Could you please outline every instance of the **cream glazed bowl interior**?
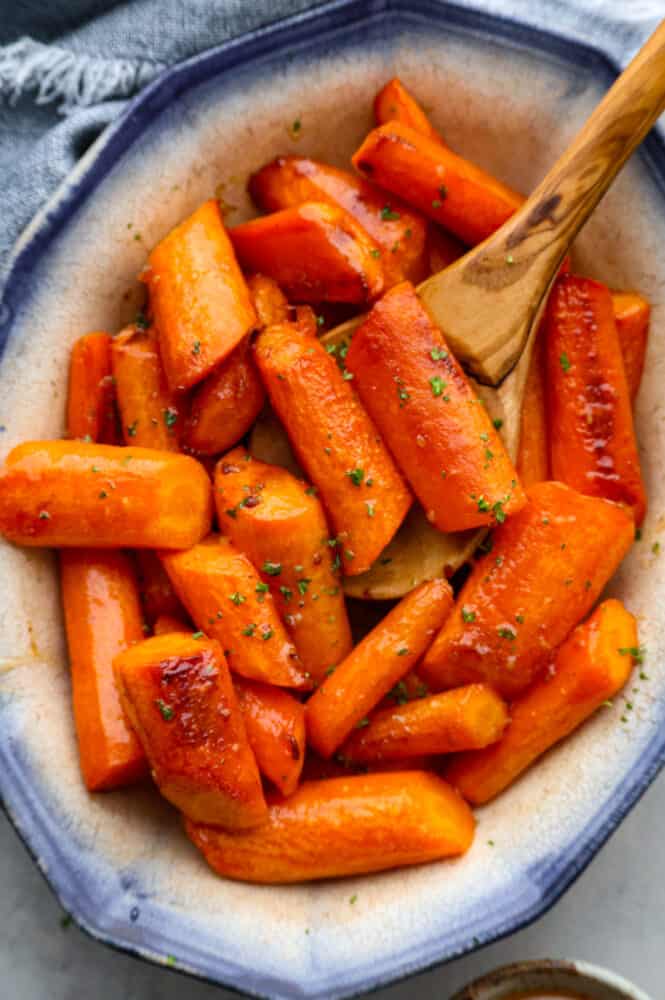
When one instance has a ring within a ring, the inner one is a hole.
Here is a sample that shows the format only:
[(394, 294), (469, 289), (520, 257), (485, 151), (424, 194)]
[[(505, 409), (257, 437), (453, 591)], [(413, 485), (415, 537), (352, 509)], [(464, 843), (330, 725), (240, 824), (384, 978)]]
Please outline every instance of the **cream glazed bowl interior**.
[[(657, 131), (625, 169), (576, 243), (576, 267), (616, 288), (636, 288), (653, 303), (652, 337), (636, 418), (651, 506), (644, 531), (611, 588), (637, 616), (648, 660), (628, 689), (629, 713), (622, 697), (546, 758), (497, 802), (479, 811), (477, 841), (465, 858), (379, 875), (302, 886), (260, 887), (218, 879), (186, 839), (175, 812), (149, 788), (90, 796), (79, 775), (55, 556), (0, 543), (0, 790), (11, 818), (63, 904), (83, 927), (105, 941), (143, 955), (261, 996), (334, 998), (367, 989), (462, 953), (517, 928), (546, 910), (575, 878), (657, 772), (665, 756), (665, 560), (651, 552), (665, 524), (665, 416), (661, 388), (665, 374), (665, 255), (665, 148)], [(90, 149), (65, 185), (25, 233), (10, 264), (0, 315), (0, 458), (18, 441), (62, 435), (69, 347), (84, 331), (119, 328), (136, 311), (136, 277), (152, 244), (215, 191), (233, 208), (231, 225), (253, 214), (244, 188), (248, 174), (279, 153), (299, 152), (346, 166), (371, 123), (371, 98), (396, 73), (414, 90), (451, 146), (520, 191), (529, 192), (573, 136), (615, 75), (655, 24), (648, 2), (629, 20), (607, 13), (612, 5), (590, 0), (573, 11), (555, 0), (534, 0), (515, 22), (509, 0), (458, 3), (341, 0), (198, 57), (158, 78)]]

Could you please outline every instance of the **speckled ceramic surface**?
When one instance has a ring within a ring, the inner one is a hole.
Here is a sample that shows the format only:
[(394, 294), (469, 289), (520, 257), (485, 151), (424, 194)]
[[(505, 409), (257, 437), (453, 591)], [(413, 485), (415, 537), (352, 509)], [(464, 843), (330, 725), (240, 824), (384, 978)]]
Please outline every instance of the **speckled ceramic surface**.
[[(665, 150), (658, 136), (651, 136), (643, 153), (629, 164), (578, 241), (579, 269), (618, 287), (637, 288), (653, 303), (653, 335), (637, 412), (651, 507), (643, 535), (612, 587), (640, 618), (641, 639), (648, 648), (647, 675), (628, 689), (633, 710), (624, 714), (622, 698), (544, 761), (495, 804), (480, 811), (477, 842), (465, 859), (387, 874), (305, 887), (267, 888), (225, 882), (214, 876), (184, 837), (175, 813), (149, 789), (90, 797), (79, 778), (55, 566), (50, 553), (0, 546), (0, 787), (10, 814), (63, 903), (83, 926), (104, 939), (143, 954), (251, 992), (272, 997), (338, 997), (377, 985), (470, 949), (532, 920), (563, 892), (660, 767), (665, 753), (665, 562), (650, 551), (665, 523), (665, 415), (660, 388), (665, 374), (665, 255)], [(192, 61), (158, 80), (90, 150), (69, 182), (27, 232), (13, 261), (0, 312), (0, 455), (22, 438), (57, 437), (62, 431), (68, 347), (84, 330), (118, 328), (135, 309), (135, 277), (149, 249), (169, 228), (221, 185), (237, 222), (251, 211), (243, 187), (248, 173), (279, 152), (298, 151), (344, 164), (369, 127), (371, 95), (397, 72), (425, 104), (452, 146), (518, 189), (529, 191), (566, 144), (654, 22), (657, 3), (635, 3), (614, 21), (602, 13), (615, 5), (591, 2), (572, 11), (562, 2), (408, 3), (340, 2)], [(303, 124), (296, 144), (288, 129), (296, 117)], [(495, 17), (509, 12), (532, 27)]]

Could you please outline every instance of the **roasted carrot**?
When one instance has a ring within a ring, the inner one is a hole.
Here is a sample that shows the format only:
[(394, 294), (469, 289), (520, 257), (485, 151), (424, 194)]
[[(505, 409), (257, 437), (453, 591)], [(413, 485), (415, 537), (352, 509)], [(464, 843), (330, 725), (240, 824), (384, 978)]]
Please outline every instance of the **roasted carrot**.
[(152, 625), (159, 616), (168, 615), (177, 618), (186, 618), (186, 612), (178, 598), (166, 572), (157, 554), (151, 549), (138, 550), (136, 554), (139, 588), (146, 619)]
[(67, 410), (67, 432), (69, 437), (114, 444), (120, 442), (116, 440), (116, 417), (111, 365), (111, 337), (105, 332), (95, 332), (81, 337), (73, 345), (70, 358)]
[(431, 124), (424, 111), (403, 84), (399, 78), (395, 77), (388, 82), (377, 94), (373, 103), (374, 116), (378, 126), (393, 121), (398, 121), (408, 126), (432, 140), (441, 144), (445, 145), (440, 135)]
[(633, 292), (612, 292), (612, 302), (614, 314), (631, 400), (634, 401), (640, 386), (648, 340), (650, 317), (650, 305), (642, 296)]
[(392, 121), (373, 130), (352, 158), (357, 170), (380, 187), (401, 198), (471, 246), (479, 243), (501, 226), (523, 204), (524, 198), (470, 162), (457, 155), (436, 141), (397, 121)]
[(250, 745), (255, 755), (259, 769), (279, 790), (285, 796), (292, 794), (297, 787), (303, 765), (305, 753), (305, 726), (303, 705), (290, 694), (282, 689), (236, 677), (234, 685), (243, 716)]
[(269, 590), (247, 557), (222, 536), (210, 535), (207, 539), (186, 551), (162, 554), (163, 563), (180, 598), (199, 629), (220, 641), (232, 670), (248, 678), (286, 687), (307, 688), (309, 682), (296, 651), (287, 634), (277, 613)]
[(404, 760), (420, 755), (442, 754), (485, 747), (499, 740), (508, 722), (508, 708), (491, 687), (477, 683), (420, 699), (392, 708), (382, 709), (371, 716), (368, 726), (354, 732), (342, 748), (342, 755), (351, 761), (368, 762), (387, 760)]
[(421, 584), (399, 602), (388, 614), (353, 650), (323, 682), (306, 705), (306, 721), (309, 744), (322, 756), (329, 757), (343, 742), (356, 726), (365, 724), (367, 713), (373, 709), (396, 683), (409, 672), (425, 651), (450, 612), (453, 602), (451, 587), (445, 580), (439, 579)]
[(309, 202), (238, 225), (229, 232), (242, 267), (271, 276), (290, 298), (303, 302), (338, 301), (362, 305), (376, 298), (384, 290), (384, 280), (378, 247), (361, 226), (344, 209), (322, 202)]
[(472, 813), (462, 798), (444, 781), (432, 774), (416, 771), (401, 771), (396, 773), (367, 775), (304, 783), (292, 797), (270, 804), (268, 823), (255, 832), (233, 835), (211, 827), (188, 822), (185, 827), (189, 836), (218, 874), (238, 880), (262, 883), (290, 883), (373, 872), (461, 854), (471, 846), (475, 826)]
[(162, 366), (156, 337), (153, 328), (141, 329), (132, 324), (114, 338), (111, 349), (113, 372), (124, 440), (127, 445), (174, 451), (179, 451), (179, 435), (182, 421), (181, 404), (177, 396), (168, 387)]
[(225, 359), (255, 325), (256, 316), (246, 285), (224, 226), (218, 202), (213, 199), (204, 203), (188, 218), (168, 234), (151, 252), (147, 268), (141, 276), (149, 288), (151, 306), (159, 338), (160, 352), (168, 383), (172, 390), (186, 389), (200, 381)]
[(341, 661), (351, 649), (352, 641), (340, 580), (333, 568), (333, 555), (324, 513), (313, 489), (285, 469), (256, 460), (245, 449), (239, 448), (222, 457), (216, 468), (214, 490), (220, 528), (239, 549), (247, 555), (269, 586), (277, 608), (290, 633), (304, 667), (317, 682), (323, 678), (327, 669)]
[(403, 282), (386, 293), (355, 332), (345, 360), (361, 400), (422, 505), (428, 518), (440, 531), (453, 532), (489, 524), (521, 509), (526, 501), (514, 467), (493, 424), (458, 362), (449, 350), (440, 331), (422, 305), (412, 285)]
[(167, 614), (161, 614), (155, 621), (153, 627), (153, 634), (158, 636), (176, 632), (188, 632), (191, 634), (192, 630), (190, 624), (184, 618), (180, 618)]
[(272, 404), (288, 434), (299, 461), (319, 493), (341, 547), (341, 557), (345, 574), (354, 575), (367, 570), (394, 535), (411, 505), (411, 496), (372, 422), (338, 368), (333, 358), (318, 341), (301, 333), (292, 326), (282, 325), (267, 328), (258, 337), (255, 346), (256, 359)]
[(131, 728), (121, 705), (113, 674), (114, 657), (143, 638), (143, 624), (136, 581), (130, 560), (122, 552), (82, 549), (61, 552), (61, 590), (70, 661), (74, 715), (78, 740), (80, 765), (86, 787), (91, 791), (102, 791), (123, 786), (137, 780), (147, 774), (147, 764), (141, 745)]
[(646, 512), (646, 495), (641, 473), (633, 422), (631, 403), (609, 290), (599, 282), (569, 274), (558, 279), (550, 295), (547, 308), (547, 399), (552, 477), (588, 495), (602, 497), (631, 506), (638, 527)]
[(526, 382), (522, 405), (519, 447), (516, 464), (517, 473), (524, 488), (549, 479), (549, 445), (545, 396), (546, 382), (545, 365), (546, 329), (542, 323), (537, 334)]
[(171, 633), (148, 639), (128, 649), (115, 658), (114, 667), (122, 702), (144, 748), (155, 781), (163, 795), (193, 821), (222, 825), (236, 831), (255, 826), (267, 820), (267, 811), (256, 762), (248, 741), (242, 713), (238, 704), (222, 649), (216, 641), (181, 633)]
[(526, 692), (515, 700), (510, 707), (511, 720), (502, 740), (485, 749), (464, 753), (447, 769), (446, 776), (471, 803), (479, 805), (488, 801), (504, 790), (543, 753), (570, 733), (625, 685), (630, 675), (637, 650), (637, 631), (634, 617), (617, 600), (608, 600), (599, 606), (586, 623), (576, 628), (553, 656), (551, 669)]
[(427, 221), (403, 203), (394, 203), (387, 209), (385, 194), (366, 181), (344, 170), (304, 157), (289, 156), (276, 159), (251, 176), (249, 190), (255, 202), (265, 211), (273, 212), (297, 206), (310, 201), (324, 202), (340, 207), (353, 217), (377, 245), (387, 287), (406, 279), (416, 283), (427, 277)]
[(259, 273), (247, 277), (247, 285), (257, 316), (257, 329), (277, 323), (287, 322), (293, 319), (292, 313), (293, 309), (277, 283), (272, 278)]
[(632, 544), (635, 526), (630, 512), (617, 504), (580, 494), (559, 482), (537, 483), (528, 490), (528, 505), (495, 529), (490, 550), (477, 562), (459, 594), (456, 606), (419, 667), (419, 674), (436, 691), (479, 681), (490, 683), (502, 696), (511, 698), (525, 690), (547, 662), (550, 654), (592, 607), (603, 588)]
[(443, 270), (466, 253), (464, 245), (457, 239), (430, 222), (428, 230), (427, 244), (428, 264), (429, 273), (433, 274)]
[(194, 544), (209, 530), (211, 519), (211, 485), (205, 470), (193, 458), (150, 449), (118, 447), (80, 442), (58, 441), (25, 442), (11, 451), (0, 471), (0, 534), (21, 545), (58, 547), (81, 546), (86, 547), (183, 548)]

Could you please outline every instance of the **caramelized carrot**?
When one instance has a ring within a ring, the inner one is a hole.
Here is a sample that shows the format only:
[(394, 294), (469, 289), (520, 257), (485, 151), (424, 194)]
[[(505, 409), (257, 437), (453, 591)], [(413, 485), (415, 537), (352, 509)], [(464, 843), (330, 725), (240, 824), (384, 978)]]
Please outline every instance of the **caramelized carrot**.
[(373, 872), (462, 854), (468, 849), (473, 839), (475, 825), (472, 813), (461, 797), (445, 782), (434, 775), (417, 771), (402, 771), (390, 774), (377, 774), (307, 782), (289, 799), (277, 801), (270, 805), (268, 823), (255, 832), (233, 835), (211, 827), (188, 822), (185, 827), (189, 836), (218, 874), (238, 880), (262, 883), (290, 883)]
[(447, 769), (446, 776), (471, 803), (478, 805), (487, 802), (504, 790), (543, 753), (568, 735), (625, 685), (630, 675), (637, 646), (637, 633), (635, 620), (618, 600), (608, 600), (599, 606), (586, 623), (575, 629), (553, 657), (552, 668), (525, 693), (516, 699), (510, 707), (511, 721), (502, 739), (491, 747), (463, 754)]
[(247, 278), (247, 285), (257, 316), (257, 329), (277, 323), (286, 322), (292, 319), (292, 308), (279, 286), (273, 279), (260, 273), (256, 273)]
[(342, 208), (353, 217), (377, 245), (387, 287), (406, 279), (416, 283), (427, 277), (427, 261), (426, 250), (427, 222), (422, 216), (400, 202), (387, 207), (385, 193), (347, 171), (304, 157), (289, 156), (277, 158), (250, 177), (249, 190), (255, 202), (265, 211), (273, 212), (297, 206), (310, 201), (324, 202)]
[(634, 403), (640, 384), (643, 370), (649, 332), (650, 314), (650, 305), (642, 296), (632, 292), (612, 292), (613, 310), (631, 399)]
[(303, 688), (309, 685), (296, 651), (279, 618), (269, 591), (247, 557), (222, 536), (210, 535), (207, 539), (186, 551), (162, 554), (163, 563), (180, 598), (199, 629), (220, 641), (232, 670), (248, 678), (287, 687)]
[(450, 612), (453, 601), (451, 588), (445, 580), (439, 579), (421, 584), (399, 602), (389, 613), (353, 650), (323, 682), (306, 705), (306, 721), (309, 744), (322, 756), (329, 757), (342, 743), (358, 724), (363, 724), (366, 716), (399, 680), (409, 672), (425, 651)]
[(279, 688), (236, 677), (234, 685), (243, 716), (250, 745), (255, 755), (259, 769), (279, 790), (285, 796), (292, 794), (297, 787), (303, 765), (305, 752), (305, 726), (303, 705), (287, 692)]
[(79, 546), (88, 547), (182, 548), (194, 544), (209, 530), (211, 518), (211, 486), (206, 472), (193, 458), (155, 450), (63, 441), (25, 442), (13, 449), (0, 470), (0, 533), (20, 545), (59, 547)]
[(67, 432), (69, 437), (109, 443), (120, 443), (115, 440), (115, 402), (111, 374), (111, 338), (107, 333), (96, 332), (80, 337), (73, 346), (70, 358), (67, 410)]
[(170, 232), (153, 250), (142, 278), (149, 287), (151, 305), (159, 338), (160, 352), (168, 383), (172, 390), (186, 389), (200, 381), (225, 359), (255, 325), (256, 317), (249, 294), (223, 223), (218, 202), (214, 199), (204, 203), (188, 218)]
[(233, 830), (247, 829), (266, 821), (267, 811), (256, 762), (248, 742), (242, 713), (238, 704), (222, 649), (216, 641), (180, 633), (172, 633), (151, 638), (128, 649), (115, 658), (115, 672), (123, 704), (142, 743), (155, 781), (163, 795), (192, 820), (222, 825)]
[(547, 401), (550, 432), (550, 463), (553, 477), (588, 495), (602, 497), (631, 506), (637, 526), (641, 525), (646, 509), (646, 496), (641, 474), (630, 399), (609, 291), (601, 283), (569, 274), (559, 279), (551, 292), (547, 309)]
[(328, 668), (342, 660), (352, 648), (351, 634), (339, 579), (333, 568), (333, 551), (328, 542), (328, 531), (323, 510), (312, 489), (285, 469), (256, 460), (240, 447), (222, 458), (216, 467), (214, 487), (219, 522), (222, 530), (238, 548), (246, 554), (260, 572), (264, 566), (270, 566), (270, 574), (263, 570), (263, 579), (269, 586), (277, 608), (286, 625), (303, 665), (315, 681), (320, 681)]
[(139, 586), (144, 611), (148, 622), (152, 625), (159, 616), (168, 615), (177, 618), (186, 618), (186, 612), (178, 598), (166, 572), (163, 567), (159, 558), (155, 552), (147, 549), (137, 551), (136, 556)]
[(477, 562), (459, 595), (455, 609), (429, 649), (418, 672), (435, 691), (480, 681), (490, 683), (502, 696), (510, 698), (525, 690), (547, 663), (550, 654), (591, 608), (633, 541), (635, 524), (629, 512), (616, 504), (580, 494), (561, 483), (537, 483), (529, 489), (527, 506), (494, 530), (492, 549)]
[(153, 329), (140, 329), (133, 325), (124, 330), (113, 339), (111, 354), (117, 397), (125, 443), (129, 445), (178, 452), (181, 417), (179, 398), (169, 390), (161, 363), (156, 337)]
[(61, 590), (71, 669), (73, 706), (79, 749), (80, 767), (88, 791), (100, 791), (120, 787), (137, 780), (147, 774), (146, 759), (140, 744), (129, 724), (121, 705), (113, 674), (114, 657), (143, 638), (143, 625), (137, 587), (132, 566), (127, 556), (120, 552), (83, 549), (61, 552)]
[(284, 425), (300, 463), (319, 493), (341, 547), (344, 572), (351, 576), (367, 570), (394, 535), (411, 505), (411, 496), (374, 426), (331, 356), (317, 340), (302, 334), (292, 326), (280, 325), (266, 329), (258, 337), (255, 346), (256, 359), (273, 407)]
[(424, 111), (415, 99), (408, 91), (399, 78), (395, 77), (388, 82), (377, 94), (374, 100), (373, 107), (375, 119), (378, 125), (386, 124), (392, 121), (397, 121), (408, 126), (432, 140), (441, 144), (445, 145), (440, 135), (431, 124)]
[(352, 761), (367, 762), (408, 759), (420, 754), (431, 755), (481, 748), (496, 742), (501, 736), (508, 721), (508, 712), (505, 704), (489, 686), (477, 683), (376, 712), (370, 719), (368, 726), (354, 732), (341, 749), (344, 757)]
[(191, 633), (192, 629), (188, 622), (184, 618), (180, 618), (167, 614), (161, 614), (155, 621), (153, 627), (153, 634), (156, 636), (165, 635), (170, 633), (179, 632)]
[(339, 207), (321, 202), (308, 202), (234, 227), (229, 233), (242, 267), (271, 276), (290, 298), (303, 302), (335, 301), (363, 304), (376, 298), (384, 289), (384, 280), (378, 248), (365, 231), (349, 214)]
[(519, 510), (527, 502), (514, 467), (493, 424), (462, 369), (448, 349), (442, 335), (409, 283), (403, 283), (386, 293), (355, 333), (345, 360), (361, 400), (378, 427), (404, 475), (420, 501), (428, 518), (440, 531), (453, 532), (489, 524)]
[(353, 163), (360, 172), (379, 186), (398, 196), (468, 244), (475, 245), (493, 233), (522, 205), (524, 198), (492, 177), (483, 170), (405, 124), (393, 121), (372, 130), (353, 157)]
[(535, 483), (549, 480), (549, 448), (545, 399), (546, 376), (545, 371), (546, 328), (542, 323), (537, 334), (526, 382), (522, 404), (519, 446), (516, 467), (519, 478), (525, 488)]

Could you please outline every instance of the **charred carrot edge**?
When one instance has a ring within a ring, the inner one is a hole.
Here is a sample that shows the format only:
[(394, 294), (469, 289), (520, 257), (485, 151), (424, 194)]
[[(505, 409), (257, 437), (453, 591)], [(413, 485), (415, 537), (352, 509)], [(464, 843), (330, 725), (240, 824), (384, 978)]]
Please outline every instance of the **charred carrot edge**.
[(291, 795), (297, 788), (305, 756), (305, 733), (304, 706), (290, 694), (282, 689), (236, 677), (234, 685), (243, 716), (250, 745), (255, 755), (259, 769), (279, 790), (283, 796)]
[(181, 403), (177, 396), (169, 390), (161, 363), (156, 337), (152, 329), (141, 329), (132, 324), (114, 338), (111, 350), (113, 373), (125, 444), (170, 451), (179, 451), (179, 436), (182, 422)]
[(537, 483), (528, 490), (528, 505), (496, 528), (485, 555), (478, 560), (461, 590), (454, 609), (418, 667), (419, 676), (435, 691), (477, 682), (490, 683), (503, 697), (512, 698), (524, 691), (547, 664), (552, 650), (563, 641), (572, 628), (588, 613), (634, 540), (634, 523), (630, 512), (614, 503), (582, 495), (560, 483)]
[(472, 813), (461, 797), (436, 775), (415, 771), (394, 772), (303, 783), (291, 798), (270, 804), (268, 822), (257, 831), (232, 836), (224, 831), (188, 822), (185, 827), (189, 836), (218, 874), (238, 880), (262, 883), (291, 883), (372, 872), (463, 854), (471, 845), (475, 826)]
[(205, 470), (192, 458), (162, 451), (66, 441), (25, 442), (12, 450), (0, 471), (0, 532), (11, 541), (28, 546), (118, 548), (185, 548), (194, 544), (209, 530), (211, 519), (211, 485)]
[(485, 803), (503, 791), (543, 753), (572, 732), (622, 688), (629, 678), (637, 649), (637, 632), (635, 620), (617, 600), (608, 600), (599, 606), (588, 621), (576, 629), (555, 654), (551, 670), (528, 691), (510, 705), (511, 720), (503, 738), (492, 746), (463, 754), (447, 769), (446, 776), (471, 803), (478, 805)]
[(147, 775), (147, 763), (141, 746), (132, 729), (122, 708), (113, 673), (113, 658), (134, 643), (143, 640), (143, 624), (135, 575), (130, 560), (121, 552), (82, 549), (62, 552), (60, 557), (62, 598), (70, 659), (73, 703), (81, 769), (86, 786), (91, 791), (104, 791), (129, 784)]
[(613, 309), (631, 400), (634, 402), (638, 392), (642, 376), (648, 340), (651, 309), (649, 303), (639, 294), (632, 292), (612, 292)]
[(441, 136), (431, 124), (426, 114), (398, 77), (393, 77), (377, 94), (373, 103), (373, 108), (375, 119), (378, 125), (386, 124), (391, 121), (398, 121), (412, 128), (432, 140), (446, 146)]
[(105, 332), (94, 332), (81, 337), (73, 345), (70, 358), (67, 410), (67, 433), (69, 437), (107, 443), (120, 443), (113, 439), (116, 419), (114, 390), (111, 378), (111, 348), (112, 338)]
[(366, 716), (402, 677), (408, 673), (424, 653), (437, 629), (443, 624), (453, 605), (452, 591), (445, 580), (440, 579), (421, 584), (405, 597), (362, 641), (323, 682), (307, 703), (305, 714), (309, 744), (322, 756), (328, 757), (342, 744), (355, 726), (364, 725)]

